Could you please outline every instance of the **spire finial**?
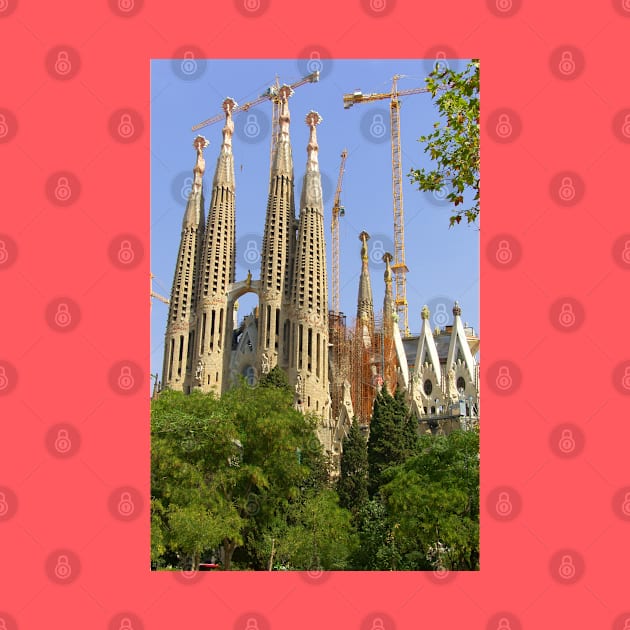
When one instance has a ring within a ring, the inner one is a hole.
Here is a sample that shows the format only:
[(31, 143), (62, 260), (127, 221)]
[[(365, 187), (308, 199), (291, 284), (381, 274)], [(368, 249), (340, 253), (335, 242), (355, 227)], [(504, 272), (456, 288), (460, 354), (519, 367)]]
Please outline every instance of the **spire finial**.
[(234, 124), (232, 118), (232, 111), (237, 105), (236, 101), (228, 96), (223, 102), (222, 107), (225, 113), (226, 118), (225, 125), (222, 131), (223, 133), (223, 147), (231, 147), (232, 136), (234, 131)]
[(209, 145), (209, 141), (202, 135), (199, 135), (194, 138), (193, 145), (197, 153), (197, 158), (196, 163), (193, 169), (194, 180), (193, 181), (193, 190), (200, 190), (202, 185), (202, 177), (205, 171), (205, 161), (203, 155), (203, 150)]
[(314, 167), (318, 164), (318, 147), (316, 131), (316, 126), (321, 123), (323, 119), (319, 113), (315, 111), (310, 111), (307, 115), (305, 121), (310, 128), (310, 135), (307, 147), (308, 160), (307, 165), (307, 171), (309, 166)]
[(430, 312), (427, 305), (424, 305), (421, 311), (421, 318), (424, 320), (428, 320), (430, 316)]
[(384, 275), (385, 282), (391, 284), (392, 280), (392, 276), (390, 264), (393, 259), (392, 253), (385, 252), (382, 257), (383, 262), (385, 263), (386, 267)]
[(459, 301), (455, 301), (453, 308), (453, 315), (457, 317), (457, 316), (461, 316), (461, 308), (458, 302)]
[(361, 253), (361, 257), (362, 261), (368, 261), (368, 253), (367, 242), (370, 238), (370, 235), (366, 231), (362, 231), (359, 236), (359, 240), (362, 242)]
[(279, 122), (280, 127), (279, 130), (280, 137), (283, 137), (288, 140), (290, 118), (290, 114), (288, 104), (288, 100), (294, 93), (292, 88), (286, 84), (278, 88), (276, 92), (277, 96), (276, 97), (280, 103)]

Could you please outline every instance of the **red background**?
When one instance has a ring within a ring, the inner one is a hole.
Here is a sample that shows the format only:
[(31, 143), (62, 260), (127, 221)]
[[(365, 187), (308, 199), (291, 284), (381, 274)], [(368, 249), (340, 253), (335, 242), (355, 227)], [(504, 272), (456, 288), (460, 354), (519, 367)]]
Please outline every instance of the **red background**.
[[(623, 388), (624, 362), (630, 359), (625, 309), (630, 264), (626, 250), (629, 134), (623, 128), (630, 101), (627, 68), (630, 2), (534, 2), (507, 0), (418, 4), (409, 0), (340, 3), (324, 0), (310, 6), (278, 0), (219, 3), (159, 3), (130, 0), (125, 14), (114, 1), (45, 3), (0, 0), (0, 159), (2, 166), (0, 237), (0, 432), (0, 617), (6, 628), (156, 628), (199, 627), (253, 629), (380, 628), (420, 628), (623, 628), (630, 615), (625, 569), (629, 564), (628, 388)], [(481, 572), (440, 577), (423, 573), (326, 574), (254, 573), (150, 574), (149, 569), (149, 299), (149, 59), (170, 57), (187, 45), (211, 57), (296, 57), (311, 45), (335, 57), (420, 58), (444, 46), (462, 58), (481, 57), (483, 222), (481, 234), (481, 275), (483, 335)], [(137, 257), (127, 270), (111, 262), (120, 235), (130, 235)], [(121, 139), (110, 119), (124, 110), (133, 113), (134, 135)], [(121, 364), (129, 365), (136, 386), (122, 393), (115, 378)], [(497, 243), (506, 239), (515, 255), (511, 264), (496, 264)], [(509, 366), (513, 380), (508, 390), (494, 387), (500, 367)], [(54, 69), (60, 50), (69, 50), (70, 71), (61, 77)], [(72, 325), (55, 325), (55, 309), (68, 303)], [(124, 491), (133, 501), (133, 512), (123, 518), (116, 508)], [(53, 195), (61, 177), (66, 177), (72, 195), (65, 201)], [(497, 120), (508, 111), (512, 134), (497, 137)], [(72, 444), (64, 454), (54, 447), (61, 426)], [(568, 175), (574, 188), (567, 201), (559, 196), (559, 183)], [(71, 576), (56, 580), (54, 570), (66, 555)], [(566, 326), (559, 314), (567, 303), (576, 317)], [(496, 507), (501, 492), (509, 496), (508, 515)], [(559, 445), (566, 429), (575, 443), (568, 451)], [(563, 74), (559, 66), (567, 50), (573, 65)], [(562, 573), (562, 561), (569, 556), (570, 571)]]

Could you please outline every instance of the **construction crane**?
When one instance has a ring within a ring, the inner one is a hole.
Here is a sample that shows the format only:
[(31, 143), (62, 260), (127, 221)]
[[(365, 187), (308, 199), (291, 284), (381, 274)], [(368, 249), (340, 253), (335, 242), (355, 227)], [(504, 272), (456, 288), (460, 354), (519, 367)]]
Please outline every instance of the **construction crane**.
[[(271, 145), (270, 154), (273, 159), (273, 152), (279, 133), (279, 124), (280, 98), (279, 99), (280, 84), (277, 75), (274, 84), (267, 89), (264, 93), (257, 98), (242, 105), (235, 107), (232, 111), (232, 115), (242, 111), (247, 111), (251, 108), (263, 102), (270, 100), (272, 101), (272, 124)], [(317, 70), (288, 86), (292, 91), (307, 83), (314, 83), (319, 81), (319, 71)], [(225, 119), (225, 114), (222, 112), (192, 127), (192, 131), (196, 131), (200, 129)]]
[[(160, 294), (157, 294), (159, 293), (153, 291), (153, 280), (155, 277), (151, 272), (150, 275), (150, 296), (151, 298), (155, 298), (167, 305), (170, 305), (170, 301), (166, 298)], [(151, 301), (151, 305), (152, 307), (152, 303)]]
[(385, 93), (375, 93), (363, 94), (359, 89), (343, 96), (344, 109), (348, 109), (356, 104), (371, 102), (386, 99), (390, 100), (391, 147), (392, 153), (392, 177), (394, 232), (394, 263), (391, 268), (395, 278), (395, 305), (404, 336), (409, 336), (408, 317), (408, 307), (406, 297), (406, 275), (408, 269), (405, 263), (404, 224), (400, 131), (400, 97), (419, 93), (430, 92), (429, 88), (414, 88), (398, 91), (397, 82), (402, 75), (394, 75), (391, 92)]
[(337, 184), (332, 211), (331, 233), (332, 237), (332, 311), (338, 314), (340, 310), (339, 279), (339, 217), (344, 216), (345, 212), (344, 207), (340, 205), (340, 197), (343, 177), (347, 155), (347, 150), (343, 149), (341, 156), (341, 160)]

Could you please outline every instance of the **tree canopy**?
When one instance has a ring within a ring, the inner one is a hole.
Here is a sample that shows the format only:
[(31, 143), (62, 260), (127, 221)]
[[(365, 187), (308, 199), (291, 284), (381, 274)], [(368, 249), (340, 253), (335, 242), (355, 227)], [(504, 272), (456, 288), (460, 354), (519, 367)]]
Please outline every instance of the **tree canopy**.
[(419, 190), (433, 192), (447, 190), (446, 198), (452, 203), (453, 210), (450, 219), (450, 226), (460, 223), (465, 216), (469, 224), (477, 221), (479, 214), (479, 177), (480, 165), (479, 142), (479, 60), (472, 60), (462, 72), (457, 72), (439, 63), (425, 80), (442, 119), (434, 123), (432, 132), (421, 136), (419, 140), (435, 165), (432, 169), (412, 169), (409, 174), (410, 180), (418, 185)]

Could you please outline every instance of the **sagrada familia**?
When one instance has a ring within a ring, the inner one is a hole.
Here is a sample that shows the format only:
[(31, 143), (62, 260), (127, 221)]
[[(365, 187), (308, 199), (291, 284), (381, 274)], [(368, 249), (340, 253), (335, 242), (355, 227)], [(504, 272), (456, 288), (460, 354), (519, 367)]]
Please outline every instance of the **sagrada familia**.
[[(455, 302), (453, 325), (431, 331), (427, 307), (423, 310), (420, 336), (401, 338), (392, 295), (391, 255), (385, 254), (385, 294), (382, 321), (375, 324), (368, 260), (368, 233), (361, 233), (361, 261), (356, 326), (349, 338), (338, 314), (329, 313), (323, 200), (318, 158), (317, 125), (322, 121), (318, 112), (310, 111), (305, 119), (310, 132), (305, 173), (300, 194), (299, 215), (296, 219), (289, 104), (292, 89), (286, 86), (280, 87), (279, 131), (272, 158), (259, 276), (236, 280), (235, 189), (232, 112), (237, 104), (230, 97), (222, 103), (225, 114), (222, 143), (214, 174), (207, 220), (202, 185), (205, 168), (203, 152), (209, 143), (200, 135), (193, 142), (197, 156), (193, 171), (193, 183), (185, 209), (166, 326), (163, 372), (160, 387), (191, 393), (194, 389), (221, 395), (241, 377), (253, 382), (276, 366), (282, 367), (295, 394), (295, 408), (318, 417), (318, 436), (326, 452), (338, 466), (342, 441), (354, 418), (368, 428), (374, 396), (383, 387), (404, 387), (412, 411), (425, 431), (447, 430), (478, 418), (478, 366), (474, 357), (480, 343), (473, 330), (462, 324), (460, 306)], [(258, 295), (258, 307), (238, 325), (236, 319), (237, 299), (248, 292)]]

